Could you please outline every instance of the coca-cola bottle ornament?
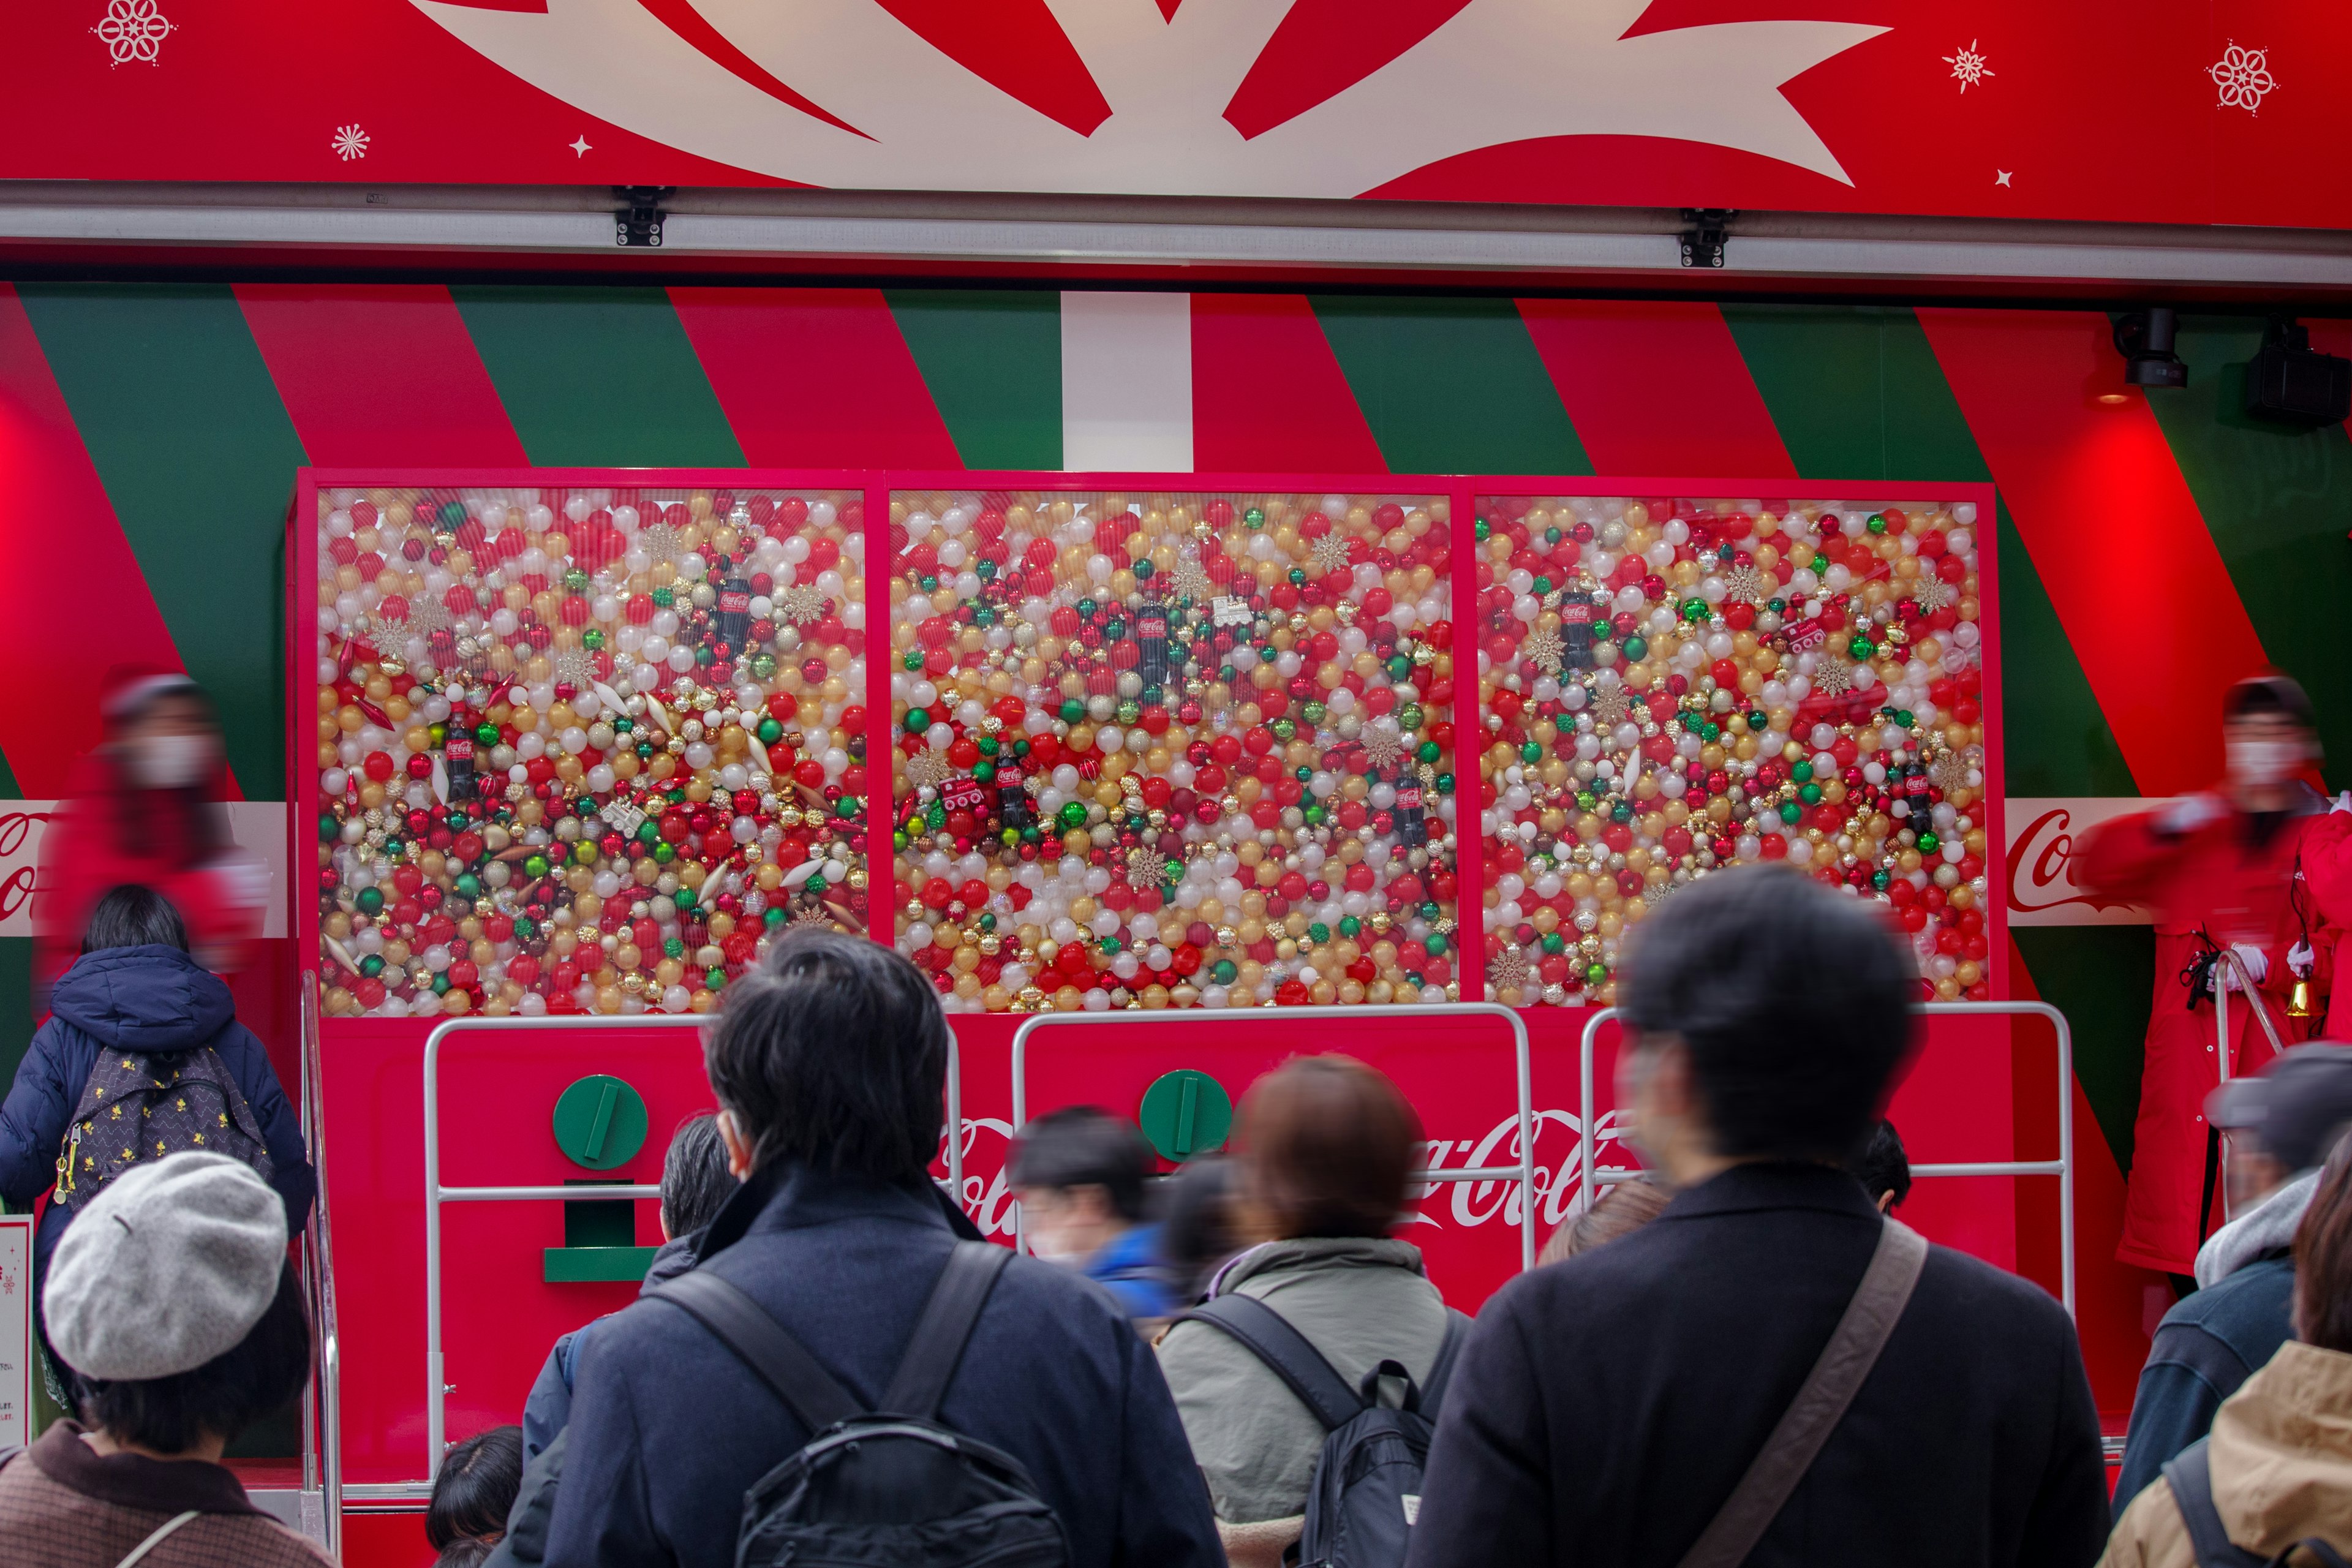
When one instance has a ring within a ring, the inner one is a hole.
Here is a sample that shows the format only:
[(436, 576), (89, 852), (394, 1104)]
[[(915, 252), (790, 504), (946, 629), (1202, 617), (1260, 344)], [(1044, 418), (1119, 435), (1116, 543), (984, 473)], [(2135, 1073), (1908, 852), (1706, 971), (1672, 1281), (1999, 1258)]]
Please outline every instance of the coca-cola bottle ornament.
[(1423, 782), (1412, 767), (1400, 769), (1391, 815), (1399, 841), (1409, 847), (1425, 845), (1428, 839), (1423, 796)]
[(1932, 805), (1927, 770), (1924, 764), (1916, 761), (1905, 767), (1903, 788), (1909, 813), (1909, 825), (1915, 833), (1932, 831)]
[(999, 820), (1003, 830), (1024, 831), (1033, 826), (1034, 821), (1020, 764), (1008, 755), (997, 764), (995, 775)]
[(1169, 621), (1167, 610), (1155, 597), (1147, 597), (1137, 611), (1134, 630), (1139, 650), (1139, 674), (1146, 689), (1156, 689), (1165, 686), (1168, 675)]
[(751, 583), (737, 571), (730, 573), (723, 582), (718, 597), (715, 626), (719, 637), (737, 652), (742, 650), (750, 626)]
[(1563, 595), (1565, 612), (1561, 626), (1562, 672), (1593, 668), (1593, 631), (1589, 614), (1593, 595), (1582, 590), (1574, 590)]
[(453, 714), (448, 723), (444, 752), (449, 797), (451, 801), (468, 801), (477, 797), (478, 783), (475, 763), (475, 739), (463, 721), (462, 715)]

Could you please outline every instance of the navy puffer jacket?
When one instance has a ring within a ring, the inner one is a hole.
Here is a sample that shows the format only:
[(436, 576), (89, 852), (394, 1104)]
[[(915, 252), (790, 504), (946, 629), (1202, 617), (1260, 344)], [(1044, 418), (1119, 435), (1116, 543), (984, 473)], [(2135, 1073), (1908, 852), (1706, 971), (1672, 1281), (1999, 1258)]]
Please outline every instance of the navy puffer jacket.
[[(80, 956), (54, 987), (50, 1016), (35, 1036), (0, 1110), (0, 1195), (18, 1213), (55, 1183), (56, 1163), (85, 1085), (103, 1049), (166, 1053), (212, 1045), (250, 1105), (275, 1168), (273, 1184), (284, 1201), (290, 1233), (306, 1224), (316, 1182), (300, 1135), (299, 1120), (278, 1081), (261, 1041), (236, 1020), (231, 993), (224, 982), (174, 946), (149, 945), (100, 951)], [(44, 1211), (36, 1236), (36, 1265), (42, 1272), (73, 1215), (65, 1205), (52, 1203)]]

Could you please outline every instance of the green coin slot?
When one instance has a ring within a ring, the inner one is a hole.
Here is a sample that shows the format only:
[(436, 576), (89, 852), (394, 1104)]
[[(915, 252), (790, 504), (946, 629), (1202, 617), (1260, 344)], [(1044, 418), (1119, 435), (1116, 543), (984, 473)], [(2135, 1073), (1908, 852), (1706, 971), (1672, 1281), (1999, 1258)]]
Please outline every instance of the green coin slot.
[(1178, 1069), (1160, 1076), (1145, 1090), (1138, 1112), (1138, 1125), (1147, 1140), (1162, 1157), (1179, 1163), (1223, 1147), (1230, 1132), (1233, 1117), (1232, 1099), (1213, 1077), (1196, 1069)]
[(560, 1149), (573, 1163), (592, 1171), (608, 1171), (627, 1163), (644, 1147), (648, 1129), (648, 1114), (644, 1100), (629, 1084), (615, 1077), (599, 1074), (582, 1078), (564, 1089), (555, 1104), (552, 1121), (553, 1135)]

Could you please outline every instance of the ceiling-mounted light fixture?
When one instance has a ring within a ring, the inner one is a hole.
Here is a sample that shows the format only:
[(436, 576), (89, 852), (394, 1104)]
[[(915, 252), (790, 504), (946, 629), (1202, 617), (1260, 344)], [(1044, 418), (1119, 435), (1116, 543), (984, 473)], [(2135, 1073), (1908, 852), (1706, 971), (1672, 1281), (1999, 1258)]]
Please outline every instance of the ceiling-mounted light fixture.
[(2188, 384), (2188, 367), (2173, 352), (2177, 328), (2177, 313), (2172, 308), (2156, 307), (2125, 315), (2115, 322), (2111, 335), (2116, 350), (2126, 359), (2125, 380), (2129, 384), (2147, 388), (2183, 388)]

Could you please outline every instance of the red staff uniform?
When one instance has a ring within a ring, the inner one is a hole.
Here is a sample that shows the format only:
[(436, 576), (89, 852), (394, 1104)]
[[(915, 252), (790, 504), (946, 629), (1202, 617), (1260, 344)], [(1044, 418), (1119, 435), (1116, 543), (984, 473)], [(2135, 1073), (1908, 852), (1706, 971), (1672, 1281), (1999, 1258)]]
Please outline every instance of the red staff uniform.
[[(2074, 860), (2076, 879), (2095, 894), (2152, 906), (2157, 937), (2155, 982), (2118, 1260), (2175, 1274), (2189, 1274), (2202, 1239), (2223, 1220), (2219, 1163), (2213, 1162), (2203, 1102), (2221, 1079), (2213, 1000), (2198, 993), (2200, 973), (2212, 953), (2242, 942), (2263, 950), (2268, 971), (2252, 994), (2288, 1046), (2316, 1037), (2326, 1008), (2315, 1004), (2312, 1019), (2293, 1019), (2286, 1013), (2295, 980), (2289, 952), (2307, 940), (2319, 963), (2310, 978), (2313, 997), (2325, 997), (2336, 937), (2303, 878), (2311, 862), (2352, 834), (2352, 817), (2327, 814), (2325, 798), (2299, 784), (2292, 805), (2263, 842), (2255, 845), (2256, 819), (2231, 806), (2180, 833), (2164, 830), (2173, 807), (2116, 819), (2094, 831)], [(2230, 997), (2232, 1077), (2255, 1073), (2273, 1057), (2269, 1039), (2241, 993)]]

